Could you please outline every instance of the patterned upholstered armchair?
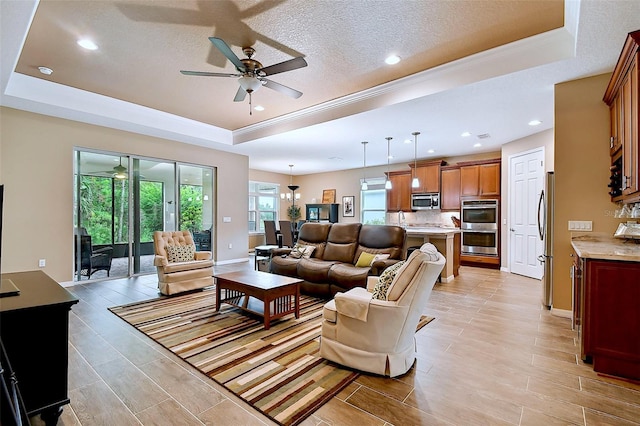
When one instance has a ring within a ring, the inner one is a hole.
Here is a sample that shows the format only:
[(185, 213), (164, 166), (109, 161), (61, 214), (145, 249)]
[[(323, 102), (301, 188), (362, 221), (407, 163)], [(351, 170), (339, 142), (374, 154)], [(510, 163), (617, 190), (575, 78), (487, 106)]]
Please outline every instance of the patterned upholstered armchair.
[(195, 246), (192, 234), (188, 231), (182, 231), (168, 232), (156, 231), (153, 235), (155, 253), (154, 264), (157, 268), (158, 280), (158, 286), (162, 294), (169, 295), (192, 290), (199, 289), (213, 285), (213, 266), (212, 253), (208, 251), (195, 251)]

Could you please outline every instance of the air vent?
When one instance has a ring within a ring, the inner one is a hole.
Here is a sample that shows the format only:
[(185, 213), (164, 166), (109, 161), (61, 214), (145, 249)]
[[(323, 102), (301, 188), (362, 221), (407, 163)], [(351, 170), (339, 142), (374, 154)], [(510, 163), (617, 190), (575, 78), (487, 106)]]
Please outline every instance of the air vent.
[(486, 133), (485, 134), (481, 134), (477, 135), (478, 140), (479, 139), (483, 139), (490, 138), (490, 134)]

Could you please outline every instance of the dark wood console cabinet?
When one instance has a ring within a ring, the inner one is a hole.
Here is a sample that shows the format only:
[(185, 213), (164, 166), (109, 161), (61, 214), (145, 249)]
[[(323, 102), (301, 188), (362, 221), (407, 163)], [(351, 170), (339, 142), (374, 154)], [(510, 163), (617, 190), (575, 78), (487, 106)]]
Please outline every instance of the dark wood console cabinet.
[(581, 346), (581, 357), (586, 362), (592, 362), (595, 371), (605, 374), (623, 377), (634, 380), (640, 380), (640, 310), (637, 305), (640, 300), (640, 263), (608, 260), (576, 258), (574, 273), (574, 322), (578, 329)]
[(55, 425), (62, 410), (62, 406), (69, 403), (68, 392), (68, 342), (69, 312), (72, 305), (79, 301), (75, 297), (42, 271), (25, 272), (2, 274), (2, 279), (11, 279), (20, 291), (19, 295), (0, 298), (0, 334), (10, 362), (15, 372), (28, 416), (40, 415), (47, 425)]

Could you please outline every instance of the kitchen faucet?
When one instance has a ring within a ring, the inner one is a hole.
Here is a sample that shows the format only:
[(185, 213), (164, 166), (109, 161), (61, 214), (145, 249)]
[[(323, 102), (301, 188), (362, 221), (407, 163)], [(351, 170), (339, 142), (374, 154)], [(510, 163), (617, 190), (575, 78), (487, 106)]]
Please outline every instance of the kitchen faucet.
[(405, 227), (406, 227), (406, 220), (404, 212), (401, 210), (398, 215), (398, 226)]

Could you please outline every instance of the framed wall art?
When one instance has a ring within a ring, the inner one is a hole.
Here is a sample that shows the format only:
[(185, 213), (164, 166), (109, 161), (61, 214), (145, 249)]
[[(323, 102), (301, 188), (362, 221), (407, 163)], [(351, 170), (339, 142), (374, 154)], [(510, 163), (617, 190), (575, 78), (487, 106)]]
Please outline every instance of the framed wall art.
[(355, 213), (354, 212), (354, 196), (343, 196), (342, 199), (342, 203), (343, 217), (354, 217)]
[(322, 203), (324, 204), (331, 203), (335, 203), (336, 191), (335, 189), (324, 189), (323, 192)]

